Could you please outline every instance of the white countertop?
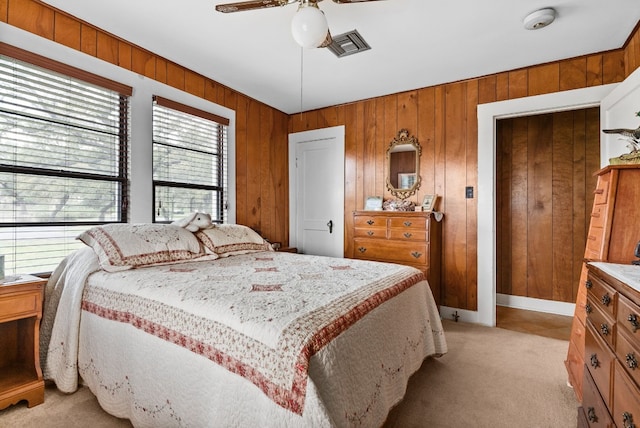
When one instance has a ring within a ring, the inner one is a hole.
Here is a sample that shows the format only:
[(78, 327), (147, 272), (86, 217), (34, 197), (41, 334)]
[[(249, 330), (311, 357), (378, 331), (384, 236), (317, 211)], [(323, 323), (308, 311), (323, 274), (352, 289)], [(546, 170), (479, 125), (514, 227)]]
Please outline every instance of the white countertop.
[(640, 265), (623, 264), (619, 264), (600, 262), (590, 262), (589, 264), (600, 269), (600, 270), (625, 283), (637, 291), (640, 291)]

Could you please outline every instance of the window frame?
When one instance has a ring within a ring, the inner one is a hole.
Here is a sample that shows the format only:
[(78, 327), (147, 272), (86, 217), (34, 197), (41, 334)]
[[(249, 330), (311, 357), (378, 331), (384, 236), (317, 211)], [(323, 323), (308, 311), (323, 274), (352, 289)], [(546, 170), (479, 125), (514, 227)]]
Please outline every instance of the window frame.
[[(118, 151), (114, 162), (118, 163), (112, 174), (70, 170), (5, 163), (0, 165), (0, 172), (22, 176), (38, 176), (59, 179), (93, 180), (105, 183), (118, 183), (114, 195), (115, 205), (112, 218), (106, 221), (92, 220), (71, 220), (63, 218), (59, 221), (28, 221), (19, 218), (7, 219), (12, 221), (0, 222), (0, 230), (6, 230), (13, 234), (20, 233), (29, 233), (41, 228), (42, 232), (59, 231), (63, 234), (80, 226), (91, 226), (109, 223), (127, 223), (129, 218), (129, 178), (130, 100), (133, 93), (132, 87), (115, 81), (13, 46), (0, 41), (0, 55), (36, 67), (84, 84), (98, 87), (113, 93), (113, 101), (119, 103), (118, 118), (112, 123), (117, 124), (117, 129), (111, 134)], [(17, 274), (24, 274), (35, 265), (27, 264), (27, 269), (20, 268), (21, 260), (26, 260), (19, 255), (31, 255), (22, 251), (15, 238), (6, 241), (15, 257), (11, 267), (7, 267), (9, 271), (15, 268)], [(42, 245), (49, 245), (49, 241), (43, 240)], [(59, 256), (49, 259), (48, 265)], [(52, 245), (58, 245), (59, 241), (52, 241)], [(15, 112), (8, 111), (8, 115), (15, 115)], [(39, 274), (46, 273), (39, 270)]]
[[(228, 161), (229, 139), (228, 135), (230, 120), (221, 116), (184, 104), (159, 96), (153, 95), (153, 103), (161, 107), (201, 118), (209, 121), (222, 128), (222, 131), (216, 133), (218, 137), (216, 141), (217, 152), (220, 159), (218, 171), (218, 185), (194, 184), (194, 183), (152, 179), (152, 214), (153, 222), (171, 222), (179, 219), (161, 221), (157, 219), (157, 196), (156, 187), (162, 187), (205, 190), (216, 192), (218, 212), (212, 214), (212, 222), (217, 223), (223, 223), (226, 217), (225, 213), (228, 209), (225, 199), (227, 196), (226, 186), (228, 182), (228, 168), (224, 167)], [(152, 146), (155, 151), (156, 144), (166, 146), (166, 144), (156, 141), (154, 132), (155, 126), (152, 125)], [(155, 163), (152, 166), (152, 175), (155, 176)], [(187, 149), (192, 152), (198, 152), (198, 150), (192, 149)], [(208, 153), (202, 150), (201, 153)], [(154, 154), (151, 159), (155, 159)], [(155, 118), (153, 116), (152, 123)]]

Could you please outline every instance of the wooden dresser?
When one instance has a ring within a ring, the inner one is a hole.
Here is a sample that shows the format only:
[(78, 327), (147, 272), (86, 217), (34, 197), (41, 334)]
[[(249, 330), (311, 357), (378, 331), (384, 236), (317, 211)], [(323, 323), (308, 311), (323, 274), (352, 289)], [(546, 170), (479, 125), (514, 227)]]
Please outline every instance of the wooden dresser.
[(29, 408), (44, 402), (44, 381), (40, 367), (39, 342), (39, 328), (42, 315), (43, 289), (47, 280), (25, 274), (17, 282), (0, 284), (0, 410), (25, 399)]
[(640, 358), (640, 266), (604, 263), (595, 262), (588, 265), (586, 318), (585, 355), (586, 368), (583, 375), (582, 393), (583, 397), (582, 405), (579, 409), (578, 420), (578, 427), (611, 427), (628, 428), (640, 426), (640, 368), (637, 363)]
[(633, 260), (634, 249), (640, 239), (640, 223), (637, 219), (638, 207), (640, 207), (640, 165), (620, 165), (606, 167), (597, 172), (597, 183), (584, 257), (585, 257), (580, 277), (568, 351), (565, 363), (568, 373), (569, 382), (573, 387), (578, 400), (582, 402), (583, 379), (585, 347), (587, 290), (585, 286), (587, 278), (586, 261), (601, 261), (626, 264)]
[(434, 219), (432, 213), (422, 212), (390, 211), (354, 211), (353, 253), (352, 258), (397, 263), (412, 266), (422, 270), (427, 278), (437, 305), (440, 305), (441, 291), (441, 224)]

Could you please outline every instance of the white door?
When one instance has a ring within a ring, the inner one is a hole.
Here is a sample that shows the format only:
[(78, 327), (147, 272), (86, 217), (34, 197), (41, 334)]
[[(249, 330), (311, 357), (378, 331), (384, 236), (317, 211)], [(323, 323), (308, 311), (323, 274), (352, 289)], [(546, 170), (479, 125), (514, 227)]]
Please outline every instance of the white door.
[(289, 184), (290, 216), (290, 245), (296, 247), (300, 253), (340, 257), (344, 257), (344, 126), (334, 127), (297, 133), (289, 135)]

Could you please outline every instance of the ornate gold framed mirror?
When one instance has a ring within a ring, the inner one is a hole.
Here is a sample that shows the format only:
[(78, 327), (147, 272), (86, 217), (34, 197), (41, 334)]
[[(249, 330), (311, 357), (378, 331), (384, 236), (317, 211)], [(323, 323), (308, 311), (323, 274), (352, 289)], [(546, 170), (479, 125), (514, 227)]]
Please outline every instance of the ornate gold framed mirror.
[(420, 187), (421, 181), (419, 162), (421, 154), (421, 147), (415, 136), (409, 136), (408, 130), (402, 128), (391, 142), (387, 150), (387, 175), (386, 180), (387, 188), (392, 195), (397, 198), (403, 200), (415, 194)]

